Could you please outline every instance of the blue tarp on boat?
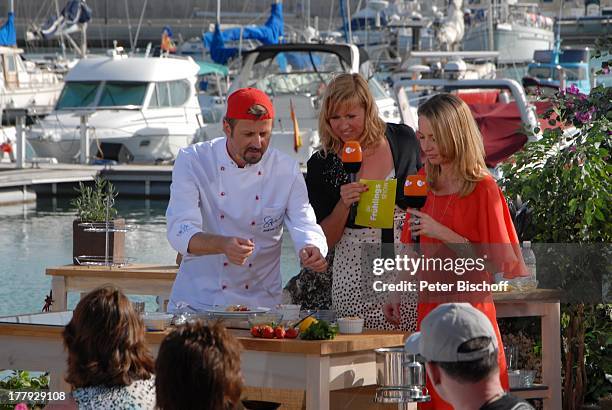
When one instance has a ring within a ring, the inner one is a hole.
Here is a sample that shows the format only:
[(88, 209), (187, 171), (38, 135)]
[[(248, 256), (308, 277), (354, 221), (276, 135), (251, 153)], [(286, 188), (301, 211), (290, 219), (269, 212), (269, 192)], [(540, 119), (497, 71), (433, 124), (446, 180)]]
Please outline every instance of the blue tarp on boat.
[(4, 24), (0, 29), (0, 46), (16, 46), (16, 32), (14, 22), (14, 14), (11, 12), (9, 12), (7, 21)]
[(83, 24), (89, 22), (92, 17), (92, 12), (91, 10), (84, 0), (70, 0), (62, 10), (57, 18), (50, 18), (41, 30), (41, 33), (44, 38), (50, 38), (62, 32), (67, 32), (77, 24)]
[(250, 39), (257, 40), (265, 45), (274, 44), (278, 44), (279, 40), (284, 34), (284, 23), (281, 3), (276, 3), (271, 5), (271, 14), (264, 26), (258, 26), (239, 28), (235, 28), (221, 31), (218, 24), (215, 25), (215, 29), (213, 33), (205, 33), (203, 36), (203, 41), (206, 48), (210, 50), (211, 57), (213, 61), (219, 64), (226, 64), (229, 59), (235, 56), (238, 52), (238, 48), (232, 47), (225, 47), (225, 41), (239, 41), (241, 37), (245, 40)]

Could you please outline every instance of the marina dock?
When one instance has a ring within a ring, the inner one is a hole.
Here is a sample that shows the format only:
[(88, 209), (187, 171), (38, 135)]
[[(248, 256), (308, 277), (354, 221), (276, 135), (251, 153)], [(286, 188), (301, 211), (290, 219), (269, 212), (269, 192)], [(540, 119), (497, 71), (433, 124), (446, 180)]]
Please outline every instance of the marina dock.
[(37, 196), (75, 196), (74, 188), (81, 182), (92, 181), (97, 175), (102, 176), (115, 185), (119, 194), (124, 197), (157, 198), (169, 198), (172, 175), (172, 165), (115, 165), (111, 166), (95, 165), (60, 164), (34, 164), (22, 169), (16, 169), (14, 164), (0, 164), (0, 205), (34, 201)]

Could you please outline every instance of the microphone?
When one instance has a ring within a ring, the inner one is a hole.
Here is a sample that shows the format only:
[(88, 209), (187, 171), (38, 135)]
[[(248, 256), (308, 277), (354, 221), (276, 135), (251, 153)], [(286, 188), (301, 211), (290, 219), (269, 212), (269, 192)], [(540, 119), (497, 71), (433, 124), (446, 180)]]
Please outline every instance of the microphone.
[(350, 178), (350, 182), (356, 182), (356, 175), (359, 171), (361, 167), (362, 161), (362, 151), (359, 142), (355, 141), (347, 141), (342, 150), (341, 160), (342, 160), (344, 169), (348, 173)]
[[(350, 181), (351, 183), (356, 182), (358, 173), (362, 164), (362, 152), (361, 147), (358, 141), (347, 141), (343, 147), (341, 158), (344, 170), (349, 174)], [(353, 203), (349, 212), (349, 220), (354, 220), (356, 213), (357, 203)]]
[[(407, 207), (419, 209), (424, 206), (427, 198), (428, 186), (424, 175), (407, 175), (404, 187), (404, 197)], [(411, 228), (411, 238), (414, 243), (419, 242), (419, 237), (414, 235)], [(417, 225), (421, 222), (418, 217), (413, 215), (414, 220), (411, 225)]]

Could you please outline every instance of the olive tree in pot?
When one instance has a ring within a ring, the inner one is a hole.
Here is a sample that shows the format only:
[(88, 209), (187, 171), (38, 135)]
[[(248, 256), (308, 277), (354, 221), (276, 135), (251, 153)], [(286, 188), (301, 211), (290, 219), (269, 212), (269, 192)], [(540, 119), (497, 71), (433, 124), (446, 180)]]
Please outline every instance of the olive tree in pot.
[[(121, 231), (125, 224), (125, 220), (121, 218), (115, 219), (117, 212), (113, 205), (117, 194), (113, 185), (105, 179), (96, 176), (93, 186), (85, 185), (81, 181), (76, 189), (78, 196), (71, 201), (71, 205), (76, 208), (77, 218), (73, 222), (73, 264), (79, 264), (79, 261), (94, 262), (121, 262), (125, 255), (125, 232)], [(105, 261), (107, 243), (107, 233), (108, 229), (108, 254), (109, 260)], [(108, 224), (104, 223), (108, 220)]]

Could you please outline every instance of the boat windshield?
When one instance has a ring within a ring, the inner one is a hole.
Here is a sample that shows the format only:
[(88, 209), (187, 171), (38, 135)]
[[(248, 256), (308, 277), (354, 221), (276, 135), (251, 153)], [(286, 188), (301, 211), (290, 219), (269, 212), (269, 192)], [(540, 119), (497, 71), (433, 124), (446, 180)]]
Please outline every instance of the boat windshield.
[[(559, 70), (555, 69), (551, 67), (543, 66), (536, 67), (531, 67), (528, 69), (528, 73), (530, 76), (542, 79), (546, 79), (559, 80)], [(563, 67), (567, 81), (579, 81), (587, 79), (587, 70), (583, 67)]]
[(55, 109), (90, 108), (135, 107), (142, 106), (147, 89), (148, 83), (144, 82), (67, 82), (63, 89)]
[(99, 82), (66, 82), (57, 103), (56, 109), (60, 109), (84, 107), (93, 107), (99, 85)]
[(288, 94), (301, 94), (316, 95), (332, 78), (335, 73), (348, 71), (344, 63), (335, 53), (323, 52), (295, 51), (297, 52), (280, 52), (275, 57), (255, 63), (248, 79), (249, 85), (260, 89), (271, 95)]

